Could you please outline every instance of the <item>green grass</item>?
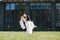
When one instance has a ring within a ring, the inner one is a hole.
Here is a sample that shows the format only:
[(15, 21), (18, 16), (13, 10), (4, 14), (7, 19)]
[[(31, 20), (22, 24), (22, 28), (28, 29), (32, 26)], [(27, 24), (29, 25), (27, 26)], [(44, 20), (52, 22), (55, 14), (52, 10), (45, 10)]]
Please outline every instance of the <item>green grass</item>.
[(0, 32), (0, 40), (60, 40), (60, 32), (35, 32), (32, 34), (28, 34), (25, 32)]

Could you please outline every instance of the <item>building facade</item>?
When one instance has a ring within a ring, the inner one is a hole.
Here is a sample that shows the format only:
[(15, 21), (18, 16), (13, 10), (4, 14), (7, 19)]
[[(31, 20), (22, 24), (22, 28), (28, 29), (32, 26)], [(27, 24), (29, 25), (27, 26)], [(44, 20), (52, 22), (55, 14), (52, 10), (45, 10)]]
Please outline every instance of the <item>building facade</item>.
[(19, 20), (20, 20), (21, 13), (25, 11), (28, 15), (30, 15), (32, 21), (34, 21), (35, 25), (39, 27), (33, 29), (36, 31), (60, 31), (60, 1), (58, 0), (2, 0), (0, 3), (1, 4), (0, 13), (0, 19), (1, 17), (0, 24), (0, 30), (9, 31), (21, 31), (22, 30), (19, 24)]

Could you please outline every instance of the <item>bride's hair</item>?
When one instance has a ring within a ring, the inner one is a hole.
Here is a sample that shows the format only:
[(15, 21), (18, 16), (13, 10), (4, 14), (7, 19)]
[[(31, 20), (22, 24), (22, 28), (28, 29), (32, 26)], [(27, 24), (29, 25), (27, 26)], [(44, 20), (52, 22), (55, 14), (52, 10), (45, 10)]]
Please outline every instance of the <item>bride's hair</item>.
[(31, 17), (27, 15), (27, 21), (32, 19), (29, 18)]

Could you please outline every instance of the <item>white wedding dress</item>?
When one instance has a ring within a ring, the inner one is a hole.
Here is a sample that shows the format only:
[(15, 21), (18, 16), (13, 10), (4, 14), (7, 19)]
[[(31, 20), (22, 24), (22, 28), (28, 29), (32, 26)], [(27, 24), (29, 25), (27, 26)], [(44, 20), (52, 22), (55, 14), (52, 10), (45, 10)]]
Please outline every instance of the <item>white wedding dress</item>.
[[(32, 34), (34, 27), (38, 27), (34, 25), (33, 21), (30, 20), (25, 22), (26, 27), (26, 31), (28, 34)], [(22, 29), (25, 29), (25, 27), (22, 20), (19, 21), (19, 22)]]
[(30, 21), (30, 20), (25, 23), (26, 25), (26, 30), (27, 28), (26, 32), (29, 34), (32, 34), (34, 27), (38, 27), (34, 25), (33, 21)]

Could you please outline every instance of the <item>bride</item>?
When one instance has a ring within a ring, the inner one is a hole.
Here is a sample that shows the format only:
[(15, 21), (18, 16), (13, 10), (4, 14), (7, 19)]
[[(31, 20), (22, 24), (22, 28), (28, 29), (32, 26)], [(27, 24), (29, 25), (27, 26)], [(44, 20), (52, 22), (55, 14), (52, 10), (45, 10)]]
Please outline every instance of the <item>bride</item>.
[(26, 27), (26, 31), (28, 34), (32, 34), (34, 27), (38, 27), (36, 26), (35, 26), (33, 21), (31, 21), (29, 16), (28, 16), (24, 13), (23, 13), (19, 22), (22, 29), (25, 29)]

